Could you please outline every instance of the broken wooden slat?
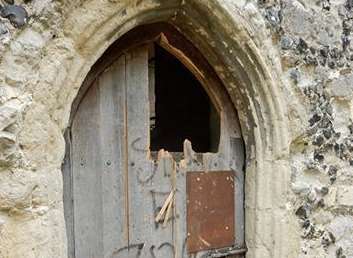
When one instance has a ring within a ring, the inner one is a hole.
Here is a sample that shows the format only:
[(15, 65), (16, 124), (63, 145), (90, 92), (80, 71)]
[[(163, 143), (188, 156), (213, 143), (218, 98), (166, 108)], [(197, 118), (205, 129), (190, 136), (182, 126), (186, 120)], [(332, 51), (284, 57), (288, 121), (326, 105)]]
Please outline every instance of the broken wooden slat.
[[(171, 180), (171, 176), (175, 167), (175, 163), (170, 153), (161, 149), (158, 154), (157, 168), (153, 179), (153, 183), (151, 187), (151, 191), (153, 192), (153, 199), (155, 211), (154, 215), (155, 219), (165, 203), (171, 204), (167, 199), (174, 199), (167, 197), (171, 195), (175, 195), (174, 191), (172, 191), (173, 187)], [(156, 246), (153, 250), (153, 254), (157, 257), (174, 257), (175, 247), (173, 240), (173, 226), (175, 222), (176, 217), (174, 213), (171, 213), (169, 218), (166, 218), (166, 210), (163, 217), (160, 222), (154, 222), (152, 234), (149, 244), (151, 246)], [(166, 209), (168, 211), (168, 204)]]
[(174, 191), (172, 190), (165, 201), (155, 220), (157, 223), (161, 221), (165, 216), (166, 218), (166, 212), (168, 208), (169, 210), (170, 203), (174, 202), (172, 201), (174, 197)]
[[(165, 215), (163, 225), (164, 229), (166, 227), (169, 220), (170, 219), (173, 206), (174, 200), (174, 195), (173, 193), (171, 200), (169, 201), (167, 209)], [(173, 190), (172, 192), (174, 192)]]

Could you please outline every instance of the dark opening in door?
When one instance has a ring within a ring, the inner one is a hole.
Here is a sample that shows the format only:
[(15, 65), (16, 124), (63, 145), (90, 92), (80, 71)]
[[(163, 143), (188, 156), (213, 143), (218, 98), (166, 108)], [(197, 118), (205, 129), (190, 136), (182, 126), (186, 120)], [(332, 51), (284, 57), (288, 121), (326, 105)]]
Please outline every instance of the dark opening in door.
[(150, 73), (154, 73), (154, 80), (150, 82), (151, 86), (150, 93), (150, 106), (151, 118), (150, 147), (152, 151), (157, 151), (162, 148), (172, 152), (183, 152), (183, 140), (187, 139), (192, 142), (193, 148), (196, 152), (217, 152), (218, 148), (220, 133), (220, 120), (219, 115), (208, 95), (200, 83), (195, 77), (178, 59), (155, 43), (149, 61)]

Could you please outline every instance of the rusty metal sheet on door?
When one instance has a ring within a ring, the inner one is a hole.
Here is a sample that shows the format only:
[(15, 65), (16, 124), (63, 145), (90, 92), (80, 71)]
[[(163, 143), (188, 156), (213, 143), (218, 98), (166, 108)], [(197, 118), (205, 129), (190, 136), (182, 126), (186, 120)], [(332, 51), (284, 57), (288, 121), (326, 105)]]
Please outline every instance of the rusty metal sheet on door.
[(187, 202), (187, 247), (189, 253), (194, 253), (200, 251), (225, 247), (234, 245), (235, 239), (235, 233), (234, 184), (234, 171), (214, 171), (212, 172), (187, 172), (186, 180)]

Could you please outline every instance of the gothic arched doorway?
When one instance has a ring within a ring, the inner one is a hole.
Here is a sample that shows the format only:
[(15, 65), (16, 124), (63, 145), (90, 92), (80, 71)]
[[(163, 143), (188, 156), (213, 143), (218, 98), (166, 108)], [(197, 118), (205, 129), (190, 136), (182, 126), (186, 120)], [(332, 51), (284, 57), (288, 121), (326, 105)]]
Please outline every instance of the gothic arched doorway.
[(112, 45), (91, 69), (73, 105), (70, 126), (67, 131), (67, 153), (64, 168), (64, 200), (70, 258), (131, 257), (186, 257), (190, 254), (196, 257), (237, 255), (241, 257), (245, 251), (244, 234), (243, 181), (244, 148), (237, 114), (222, 84), (211, 67), (197, 49), (172, 26), (164, 23), (136, 27)]

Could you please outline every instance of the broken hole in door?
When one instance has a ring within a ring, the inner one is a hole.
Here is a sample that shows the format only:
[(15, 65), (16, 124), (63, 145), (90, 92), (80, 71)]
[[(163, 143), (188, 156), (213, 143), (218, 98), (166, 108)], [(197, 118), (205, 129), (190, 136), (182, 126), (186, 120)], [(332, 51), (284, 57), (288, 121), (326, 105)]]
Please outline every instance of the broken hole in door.
[(150, 116), (150, 145), (151, 151), (157, 151), (162, 148), (172, 152), (183, 152), (183, 140), (187, 139), (192, 142), (193, 148), (196, 152), (217, 152), (219, 143), (220, 133), (220, 118), (218, 113), (211, 100), (199, 81), (195, 77), (180, 61), (166, 50), (154, 43), (150, 50), (149, 64)]

